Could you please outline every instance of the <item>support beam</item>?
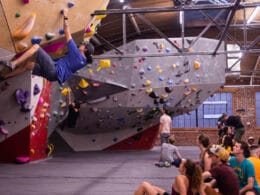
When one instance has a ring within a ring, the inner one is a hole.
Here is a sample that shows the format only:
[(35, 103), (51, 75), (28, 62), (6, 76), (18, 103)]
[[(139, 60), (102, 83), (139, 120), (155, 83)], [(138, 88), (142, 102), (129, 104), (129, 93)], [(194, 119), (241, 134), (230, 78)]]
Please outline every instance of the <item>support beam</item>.
[[(215, 9), (213, 10), (220, 9), (231, 9), (236, 5), (233, 3), (226, 3), (228, 4), (220, 5), (208, 5), (210, 4), (204, 5), (187, 5), (179, 7), (164, 7), (156, 8), (152, 7), (144, 8), (133, 8), (124, 10), (122, 9), (115, 9), (101, 10), (97, 10), (93, 13), (91, 14), (92, 16), (99, 15), (118, 14), (123, 14), (123, 13), (127, 14), (134, 13), (132, 14), (139, 13), (149, 13), (168, 12), (182, 11), (201, 10), (210, 10)], [(238, 4), (237, 9), (247, 8), (260, 6), (260, 2), (256, 2), (248, 3), (249, 2), (243, 3), (242, 1), (239, 6)]]
[(238, 7), (241, 1), (242, 0), (236, 0), (234, 7), (233, 7), (228, 16), (227, 19), (226, 25), (223, 31), (220, 39), (216, 47), (214, 53), (213, 51), (213, 55), (216, 55), (217, 51), (219, 48), (221, 44), (221, 43), (225, 37), (226, 35), (227, 29), (228, 31), (229, 25), (230, 25), (233, 18), (235, 14), (236, 10)]
[(148, 20), (142, 15), (140, 14), (136, 14), (136, 16), (140, 19), (146, 24), (153, 30), (168, 42), (176, 49), (177, 49), (178, 52), (182, 52), (182, 50), (174, 43), (162, 32)]

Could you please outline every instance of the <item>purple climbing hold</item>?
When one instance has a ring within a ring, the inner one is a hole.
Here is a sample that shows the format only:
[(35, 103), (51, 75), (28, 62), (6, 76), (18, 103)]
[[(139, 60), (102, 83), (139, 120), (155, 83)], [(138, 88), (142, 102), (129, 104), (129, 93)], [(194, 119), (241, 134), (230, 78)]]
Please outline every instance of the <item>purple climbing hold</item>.
[(74, 6), (76, 4), (73, 2), (68, 2), (68, 5), (67, 3), (68, 8), (70, 8)]
[(36, 84), (34, 86), (33, 94), (35, 95), (39, 94), (40, 90), (39, 86)]
[(29, 2), (29, 0), (23, 0), (24, 5), (25, 4), (28, 4)]
[(25, 99), (24, 94), (22, 89), (17, 89), (15, 93), (15, 97), (18, 104), (22, 104), (25, 103)]
[(26, 113), (31, 111), (31, 109), (29, 105), (25, 103), (23, 104), (22, 105), (20, 111), (23, 112), (25, 112)]
[(30, 92), (28, 90), (24, 91), (23, 90), (19, 88), (19, 90), (18, 88), (15, 92), (15, 96), (17, 103), (22, 105), (26, 103), (29, 96), (30, 96)]

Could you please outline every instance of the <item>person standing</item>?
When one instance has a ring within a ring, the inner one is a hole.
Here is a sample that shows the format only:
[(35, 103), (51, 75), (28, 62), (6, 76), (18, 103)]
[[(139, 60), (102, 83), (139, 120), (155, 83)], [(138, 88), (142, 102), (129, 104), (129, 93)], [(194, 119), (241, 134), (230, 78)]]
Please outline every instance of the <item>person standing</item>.
[(242, 195), (259, 195), (260, 193), (260, 187), (259, 187), (255, 178), (255, 173), (253, 164), (247, 159), (250, 155), (250, 153), (249, 148), (247, 143), (243, 141), (236, 141), (236, 142), (233, 148), (233, 153), (234, 157), (231, 157), (230, 162), (230, 166), (234, 169), (236, 174), (237, 174), (239, 181), (239, 185), (240, 189), (239, 194)]
[(225, 121), (227, 126), (229, 126), (233, 127), (234, 133), (234, 140), (236, 141), (240, 141), (245, 132), (244, 126), (241, 120), (240, 116), (232, 116), (234, 115), (228, 116), (227, 114), (223, 114), (222, 117), (224, 121)]
[(161, 142), (161, 144), (166, 143), (168, 143), (168, 139), (170, 135), (172, 125), (172, 121), (171, 117), (170, 117), (167, 109), (166, 108), (162, 108), (162, 117), (161, 115), (160, 119), (159, 134)]

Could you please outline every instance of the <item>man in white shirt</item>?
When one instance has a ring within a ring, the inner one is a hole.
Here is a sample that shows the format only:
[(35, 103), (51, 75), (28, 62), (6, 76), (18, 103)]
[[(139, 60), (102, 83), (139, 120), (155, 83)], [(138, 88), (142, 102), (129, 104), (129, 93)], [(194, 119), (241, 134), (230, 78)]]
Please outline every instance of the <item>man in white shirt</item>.
[(163, 114), (162, 115), (160, 118), (159, 134), (161, 142), (161, 144), (166, 143), (170, 143), (168, 142), (168, 138), (169, 138), (172, 125), (172, 120), (168, 113), (168, 110), (165, 108), (163, 108), (162, 111)]

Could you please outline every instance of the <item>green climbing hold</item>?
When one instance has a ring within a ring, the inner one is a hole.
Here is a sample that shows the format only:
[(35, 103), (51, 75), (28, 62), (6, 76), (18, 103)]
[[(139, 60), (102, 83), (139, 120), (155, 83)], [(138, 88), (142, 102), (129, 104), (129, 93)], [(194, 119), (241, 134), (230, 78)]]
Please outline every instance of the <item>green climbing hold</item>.
[(17, 12), (15, 15), (16, 18), (18, 18), (22, 15), (21, 14)]

